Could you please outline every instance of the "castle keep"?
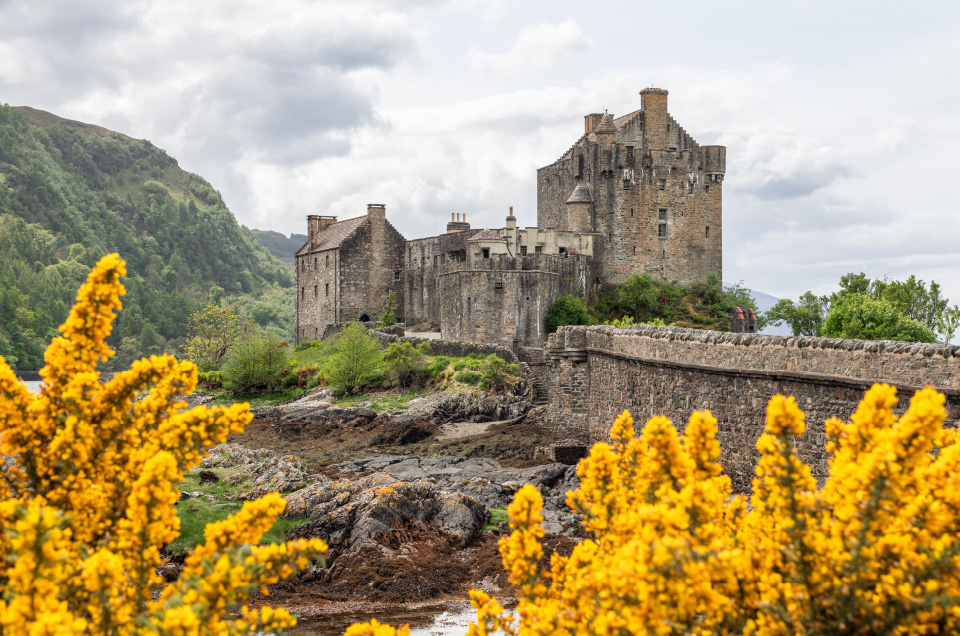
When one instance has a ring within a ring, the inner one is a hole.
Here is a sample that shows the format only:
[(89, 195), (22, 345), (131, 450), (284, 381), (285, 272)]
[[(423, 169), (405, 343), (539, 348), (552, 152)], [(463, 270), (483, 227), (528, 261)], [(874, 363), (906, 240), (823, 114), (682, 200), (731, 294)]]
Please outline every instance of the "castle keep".
[(722, 276), (722, 185), (725, 168), (724, 146), (700, 146), (667, 112), (667, 90), (650, 88), (641, 91), (641, 109), (617, 119), (610, 114), (586, 115), (584, 134), (555, 162), (537, 171), (537, 227), (519, 227), (511, 209), (504, 228), (476, 230), (454, 213), (444, 235), (408, 241), (388, 222), (384, 205), (369, 205), (367, 215), (339, 222), (332, 216), (308, 216), (308, 240), (296, 255), (297, 287), (297, 342), (321, 337), (327, 324), (377, 318), (382, 312), (389, 291), (397, 293), (397, 319), (408, 324), (427, 322), (439, 324), (444, 339), (501, 344), (508, 347), (541, 346), (546, 338), (544, 318), (558, 295), (571, 294), (585, 298), (596, 287), (620, 284), (634, 274), (647, 273), (653, 277), (686, 285), (705, 280), (712, 271)]

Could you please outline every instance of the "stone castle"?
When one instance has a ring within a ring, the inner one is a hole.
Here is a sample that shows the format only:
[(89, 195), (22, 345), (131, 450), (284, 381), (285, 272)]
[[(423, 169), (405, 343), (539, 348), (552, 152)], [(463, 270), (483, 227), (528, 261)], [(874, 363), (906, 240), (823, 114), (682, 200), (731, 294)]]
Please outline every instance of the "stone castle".
[(519, 227), (511, 209), (503, 229), (471, 229), (465, 215), (452, 214), (444, 235), (407, 241), (387, 219), (385, 205), (369, 204), (366, 215), (343, 221), (326, 215), (308, 215), (308, 240), (296, 255), (297, 290), (296, 341), (320, 338), (328, 324), (378, 318), (391, 291), (397, 295), (397, 319), (408, 324), (428, 322), (439, 325), (443, 339), (500, 344), (507, 347), (541, 346), (546, 338), (545, 317), (558, 295), (571, 294), (584, 298), (595, 288), (620, 284), (637, 272), (685, 285), (706, 279), (712, 271), (722, 276), (722, 185), (725, 168), (724, 146), (700, 146), (667, 112), (667, 90), (652, 88), (641, 91), (641, 109), (616, 119), (610, 114), (587, 114), (584, 133), (557, 161), (537, 171), (537, 227)]

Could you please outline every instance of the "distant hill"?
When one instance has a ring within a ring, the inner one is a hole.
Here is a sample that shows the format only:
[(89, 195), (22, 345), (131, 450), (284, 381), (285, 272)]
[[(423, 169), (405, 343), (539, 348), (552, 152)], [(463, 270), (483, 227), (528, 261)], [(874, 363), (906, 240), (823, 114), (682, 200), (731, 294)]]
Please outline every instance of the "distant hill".
[(279, 232), (264, 230), (252, 229), (251, 232), (257, 236), (262, 244), (269, 250), (272, 255), (281, 260), (292, 264), (294, 261), (294, 253), (303, 246), (307, 239), (307, 235), (303, 234), (292, 234), (288, 237)]
[(212, 288), (223, 288), (228, 301), (245, 312), (262, 303), (268, 311), (252, 312), (281, 335), (289, 331), (293, 309), (293, 279), (290, 267), (274, 258), (253, 233), (239, 225), (215, 188), (200, 176), (181, 170), (176, 160), (146, 140), (139, 140), (96, 126), (64, 119), (33, 108), (0, 106), (0, 355), (21, 370), (37, 369), (42, 363), (42, 351), (66, 316), (80, 283), (100, 256), (115, 250), (128, 262), (124, 306), (109, 342), (118, 352), (117, 366), (144, 354), (176, 351), (186, 335), (188, 315), (209, 301)]

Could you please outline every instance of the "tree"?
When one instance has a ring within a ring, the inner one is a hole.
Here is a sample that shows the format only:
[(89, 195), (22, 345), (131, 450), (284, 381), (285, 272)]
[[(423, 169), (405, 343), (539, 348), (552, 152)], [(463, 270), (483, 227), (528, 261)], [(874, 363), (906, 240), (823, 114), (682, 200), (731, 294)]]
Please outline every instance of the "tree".
[(296, 623), (287, 611), (268, 608), (251, 611), (245, 603), (250, 595), (293, 574), (327, 549), (319, 539), (293, 541), (278, 545), (256, 545), (286, 505), (277, 492), (246, 503), (240, 511), (205, 528), (205, 542), (188, 556), (178, 580), (160, 590), (161, 549), (179, 535), (179, 522), (174, 505), (180, 497), (176, 485), (201, 459), (206, 449), (240, 431), (252, 418), (247, 404), (186, 409), (179, 396), (191, 394), (198, 380), (195, 364), (166, 355), (140, 360), (102, 385), (95, 366), (113, 355), (105, 340), (120, 304), (125, 263), (114, 253), (98, 263), (77, 295), (77, 303), (46, 351), (41, 392), (35, 396), (17, 380), (12, 370), (0, 359), (0, 453), (7, 463), (0, 472), (0, 622), (4, 634), (242, 634), (283, 631)]
[(816, 296), (808, 291), (801, 296), (798, 305), (788, 299), (781, 299), (769, 310), (762, 317), (763, 323), (778, 326), (784, 323), (789, 324), (794, 336), (820, 336), (829, 305), (829, 299), (824, 296)]
[(354, 322), (341, 330), (335, 337), (332, 343), (332, 352), (326, 364), (326, 374), (331, 384), (338, 393), (350, 393), (370, 384), (380, 375), (383, 364), (383, 356), (379, 342), (362, 323)]
[(587, 310), (580, 299), (571, 295), (562, 295), (557, 298), (546, 316), (546, 328), (548, 333), (554, 333), (560, 326), (571, 325), (587, 325), (591, 324), (591, 319)]
[(842, 297), (833, 304), (823, 326), (822, 333), (826, 337), (880, 340), (891, 340), (932, 343), (936, 341), (936, 334), (922, 324), (901, 313), (893, 303), (885, 300), (879, 300), (863, 294), (855, 294)]
[(231, 308), (211, 303), (201, 310), (193, 313), (189, 319), (190, 335), (186, 348), (186, 356), (196, 364), (203, 371), (217, 370), (229, 353), (235, 349), (241, 338), (251, 330), (249, 323), (242, 320)]
[(396, 311), (396, 293), (392, 291), (388, 293), (388, 294), (384, 310), (380, 317), (378, 324), (379, 327), (389, 327), (396, 324), (395, 309)]

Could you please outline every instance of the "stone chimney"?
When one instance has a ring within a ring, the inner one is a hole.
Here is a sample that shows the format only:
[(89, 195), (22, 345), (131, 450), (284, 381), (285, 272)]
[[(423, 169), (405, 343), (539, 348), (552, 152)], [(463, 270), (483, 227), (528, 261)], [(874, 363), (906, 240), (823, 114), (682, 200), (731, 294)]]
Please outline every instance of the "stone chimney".
[(594, 113), (585, 116), (585, 134), (589, 135), (591, 133), (597, 128), (600, 123), (602, 119), (603, 115), (598, 113)]
[(506, 229), (515, 229), (517, 225), (517, 220), (513, 213), (513, 208), (514, 207), (510, 206), (508, 215), (506, 219)]
[(650, 149), (657, 150), (665, 150), (670, 145), (669, 141), (677, 131), (673, 130), (668, 131), (668, 127), (672, 128), (667, 109), (667, 100), (668, 90), (656, 88), (648, 88), (640, 91), (643, 114), (643, 130)]
[(469, 230), (471, 226), (466, 221), (466, 214), (464, 213), (461, 221), (461, 214), (457, 213), (451, 213), (451, 220), (447, 225), (447, 234)]

